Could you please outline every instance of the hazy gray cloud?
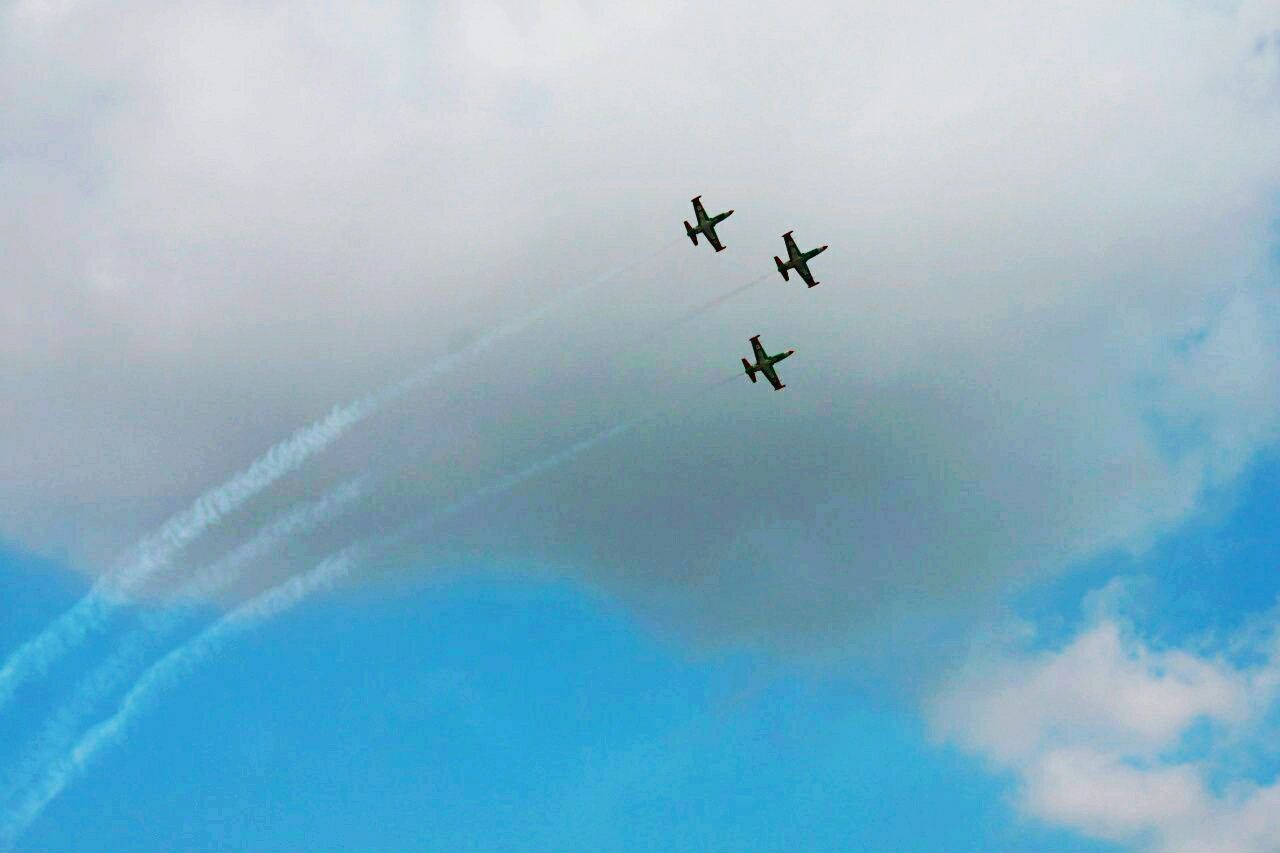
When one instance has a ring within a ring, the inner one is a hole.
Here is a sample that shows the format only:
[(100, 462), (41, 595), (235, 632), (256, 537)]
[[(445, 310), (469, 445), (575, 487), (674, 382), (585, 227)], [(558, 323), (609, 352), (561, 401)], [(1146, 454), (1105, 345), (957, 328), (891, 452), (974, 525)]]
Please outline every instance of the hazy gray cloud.
[[(1277, 4), (1086, 3), (1051, 9), (971, 3), (737, 7), (733, 14), (659, 2), (636, 9), (577, 2), (366, 4), (357, 12), (296, 4), (13, 3), (0, 23), (0, 96), (12, 107), (0, 132), (0, 255), (7, 259), (0, 314), (0, 528), (2, 535), (97, 571), (134, 538), (308, 420), (410, 372), (454, 342), (530, 310), (564, 289), (626, 263), (630, 271), (554, 318), (381, 414), (191, 551), (192, 563), (210, 559), (274, 512), (369, 467), (395, 471), (365, 507), (262, 566), (257, 587), (358, 537), (387, 529), (637, 413), (669, 406), (672, 414), (592, 452), (385, 561), (388, 569), (485, 559), (572, 572), (636, 601), (660, 620), (707, 637), (804, 644), (982, 597), (1011, 578), (1037, 577), (1105, 547), (1136, 546), (1187, 515), (1205, 486), (1227, 482), (1277, 430), (1277, 309), (1270, 296), (1280, 124)], [(832, 244), (815, 263), (820, 288), (772, 280), (668, 333), (672, 318), (769, 270), (787, 229), (805, 244)], [(745, 382), (707, 391), (704, 383), (732, 373), (755, 333), (773, 348), (795, 347), (780, 395)], [(724, 254), (689, 246), (680, 223), (696, 193), (738, 213), (723, 226)]]

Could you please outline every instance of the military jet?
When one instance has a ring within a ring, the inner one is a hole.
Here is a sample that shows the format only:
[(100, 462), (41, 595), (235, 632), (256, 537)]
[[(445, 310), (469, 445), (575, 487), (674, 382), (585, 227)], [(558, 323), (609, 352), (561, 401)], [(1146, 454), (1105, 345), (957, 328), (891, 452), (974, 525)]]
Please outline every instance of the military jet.
[(717, 252), (722, 251), (724, 247), (720, 242), (715, 232), (715, 226), (731, 215), (734, 211), (730, 210), (709, 218), (700, 200), (701, 196), (696, 196), (692, 200), (697, 222), (697, 227), (691, 226), (688, 221), (684, 221), (684, 226), (687, 234), (695, 246), (698, 244), (697, 236), (700, 232), (705, 236)]
[(753, 383), (757, 382), (755, 372), (762, 372), (776, 390), (780, 390), (785, 386), (779, 380), (774, 368), (775, 364), (793, 354), (795, 350), (788, 350), (779, 354), (771, 356), (766, 353), (759, 340), (760, 336), (756, 335), (750, 339), (753, 348), (756, 364), (751, 364), (743, 357), (742, 363), (747, 375)]
[(808, 266), (808, 261), (827, 249), (827, 245), (805, 252), (799, 250), (789, 231), (783, 235), (789, 257), (786, 263), (775, 255), (774, 259), (778, 269), (785, 281), (789, 281), (788, 270), (794, 268), (811, 289), (820, 282), (814, 280)]

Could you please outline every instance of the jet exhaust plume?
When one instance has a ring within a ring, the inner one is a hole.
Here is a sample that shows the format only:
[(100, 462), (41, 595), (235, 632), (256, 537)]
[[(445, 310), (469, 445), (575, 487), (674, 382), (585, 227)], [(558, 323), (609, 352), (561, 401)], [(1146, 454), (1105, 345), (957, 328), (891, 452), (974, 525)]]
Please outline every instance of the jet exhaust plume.
[(363, 479), (355, 479), (332, 489), (319, 499), (299, 505), (259, 531), (256, 535), (220, 559), (204, 567), (177, 591), (176, 598), (183, 603), (143, 613), (140, 624), (121, 641), (115, 652), (77, 686), (71, 698), (57, 710), (8, 775), (0, 792), (0, 803), (7, 803), (45, 767), (72, 744), (83, 721), (103, 701), (119, 688), (148, 654), (194, 615), (194, 600), (222, 591), (242, 575), (249, 566), (291, 537), (305, 533), (337, 515), (366, 492)]
[(70, 751), (52, 765), (32, 789), (0, 819), (0, 847), (9, 849), (42, 811), (76, 776), (84, 771), (93, 757), (104, 747), (118, 742), (125, 736), (140, 712), (150, 706), (162, 689), (178, 680), (199, 663), (217, 651), (230, 639), (258, 622), (288, 609), (313, 591), (328, 586), (350, 571), (351, 561), (345, 553), (338, 553), (305, 574), (297, 575), (248, 602), (217, 621), (209, 628), (150, 667), (126, 694), (114, 715), (90, 728)]
[(727, 375), (721, 379), (708, 384), (706, 387), (710, 389), (718, 388), (731, 383), (740, 381), (743, 377), (743, 372), (735, 372), (733, 375)]
[[(485, 499), (507, 491), (570, 460), (587, 450), (668, 414), (678, 403), (608, 428), (495, 481), (393, 533), (350, 545), (326, 558), (308, 572), (290, 578), (225, 615), (188, 642), (167, 654), (144, 672), (125, 695), (114, 715), (90, 728), (72, 748), (70, 733), (92, 705), (116, 688), (148, 648), (146, 630), (128, 638), (123, 646), (82, 685), (82, 691), (51, 725), (38, 745), (45, 749), (35, 754), (46, 769), (37, 782), (0, 817), (0, 847), (11, 847), (50, 802), (87, 769), (102, 749), (123, 740), (138, 715), (147, 709), (162, 690), (222, 648), (231, 638), (290, 608), (317, 591), (331, 587), (374, 552), (423, 533), (442, 520), (472, 508)], [(191, 588), (207, 594), (235, 577), (237, 571), (267, 549), (272, 536), (265, 531), (193, 580)], [(318, 515), (326, 497), (314, 505), (296, 510), (272, 526), (271, 530), (299, 532), (302, 518)], [(149, 629), (164, 634), (177, 626), (183, 617), (180, 611), (154, 614)], [(16, 775), (19, 786), (39, 773), (40, 761), (32, 758)], [(707, 389), (722, 387), (739, 378), (737, 374), (705, 383)], [(348, 484), (350, 500), (358, 494), (356, 484)], [(61, 758), (47, 758), (54, 751), (63, 753)]]
[(326, 417), (303, 427), (267, 451), (239, 474), (199, 496), (189, 508), (175, 515), (131, 549), (131, 556), (97, 581), (79, 601), (12, 653), (0, 669), (0, 711), (8, 705), (19, 685), (31, 677), (43, 675), (61, 657), (91, 633), (101, 629), (127, 595), (152, 576), (171, 568), (172, 559), (186, 546), (271, 485), (325, 449), (365, 419), (421, 385), (449, 371), (468, 358), (521, 331), (563, 306), (566, 302), (600, 286), (648, 259), (650, 252), (642, 258), (612, 270), (584, 284), (568, 290), (528, 314), (499, 326), (460, 349), (441, 357), (419, 371), (368, 396), (332, 410)]
[(711, 311), (740, 294), (757, 286), (771, 277), (766, 273), (751, 281), (695, 307), (671, 322), (667, 328), (674, 329), (702, 315)]
[[(443, 519), (469, 509), (485, 499), (511, 489), (544, 472), (565, 463), (589, 449), (651, 420), (651, 416), (630, 420), (597, 433), (520, 470), (487, 484), (465, 497), (390, 535), (351, 545), (327, 557), (309, 571), (296, 575), (231, 611), (188, 642), (167, 654), (144, 672), (124, 696), (115, 714), (90, 728), (62, 757), (49, 762), (42, 777), (0, 818), (0, 847), (10, 848), (50, 802), (91, 765), (91, 761), (106, 747), (122, 741), (140, 713), (148, 709), (163, 689), (172, 684), (222, 648), (230, 639), (272, 617), (289, 609), (313, 593), (333, 586), (376, 550), (423, 531)], [(119, 652), (117, 666), (103, 667), (94, 686), (107, 683), (118, 671), (127, 671), (127, 657), (136, 653), (131, 645)]]
[(710, 312), (739, 295), (765, 282), (770, 276), (766, 273), (748, 282), (698, 305), (671, 320), (656, 325), (650, 330), (623, 345), (628, 346), (640, 344), (648, 340), (655, 334), (659, 332), (670, 332), (703, 315)]

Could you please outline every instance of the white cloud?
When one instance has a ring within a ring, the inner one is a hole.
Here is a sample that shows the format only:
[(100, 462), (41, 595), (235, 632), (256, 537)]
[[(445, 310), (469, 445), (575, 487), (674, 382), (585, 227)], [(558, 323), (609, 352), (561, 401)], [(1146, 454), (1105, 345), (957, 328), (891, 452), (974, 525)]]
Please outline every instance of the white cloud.
[[(9, 106), (1, 136), (0, 323), (0, 533), (28, 546), (64, 551), (91, 572), (110, 564), (115, 551), (307, 420), (413, 369), (463, 332), (484, 329), (621, 262), (644, 262), (609, 294), (382, 417), (237, 519), (192, 559), (213, 555), (265, 515), (406, 448), (425, 452), (331, 539), (302, 544), (286, 571), (632, 414), (672, 404), (679, 415), (585, 459), (412, 558), (428, 564), (464, 554), (568, 567), (696, 635), (792, 644), (828, 639), (909, 617), (921, 605), (966, 606), (1008, 581), (1054, 571), (1100, 548), (1140, 544), (1188, 515), (1204, 487), (1226, 481), (1276, 434), (1276, 307), (1259, 294), (1274, 275), (1270, 252), (1280, 167), (1274, 4), (1083, 3), (1058, 6), (949, 3), (740, 5), (732, 12), (669, 4), (369, 3), (357, 13), (290, 2), (240, 5), (138, 1), (11, 5), (0, 24), (0, 98)], [(821, 287), (806, 293), (775, 279), (670, 335), (663, 321), (764, 271), (786, 230), (833, 248), (819, 259)], [(748, 386), (705, 399), (699, 383), (733, 369), (751, 333), (796, 350), (783, 395)], [(689, 246), (679, 226), (693, 194), (735, 210), (720, 256)], [(1193, 439), (1170, 450), (1153, 420)]]
[(1157, 652), (1126, 642), (1117, 623), (1104, 620), (1079, 636), (1062, 652), (1007, 662), (978, 678), (966, 678), (964, 694), (952, 695), (939, 715), (964, 733), (968, 742), (1005, 762), (1044, 749), (1046, 743), (1120, 743), (1149, 757), (1171, 746), (1193, 721), (1201, 717), (1238, 721), (1248, 709), (1248, 682), (1236, 672), (1179, 651)]
[(1257, 782), (1245, 773), (1237, 751), (1257, 745), (1265, 718), (1277, 709), (1277, 676), (1280, 671), (1274, 612), (1268, 616), (1268, 632), (1247, 631), (1223, 644), (1239, 652), (1249, 648), (1260, 662), (1246, 665), (1202, 651), (1152, 648), (1125, 619), (1113, 613), (1097, 614), (1062, 648), (1039, 651), (985, 648), (958, 670), (928, 706), (935, 733), (986, 759), (1017, 780), (1017, 803), (1025, 815), (1094, 837), (1167, 853), (1261, 853), (1275, 849), (1280, 839), (1280, 780)]
[(1202, 825), (1207, 817), (1209, 796), (1198, 774), (1191, 767), (1180, 766), (1139, 769), (1119, 759), (1113, 754), (1076, 747), (1046, 751), (1028, 768), (1025, 780), (1024, 805), (1029, 812), (1044, 819), (1098, 837), (1121, 841), (1161, 836), (1158, 846), (1167, 847), (1172, 842), (1167, 836), (1187, 826)]

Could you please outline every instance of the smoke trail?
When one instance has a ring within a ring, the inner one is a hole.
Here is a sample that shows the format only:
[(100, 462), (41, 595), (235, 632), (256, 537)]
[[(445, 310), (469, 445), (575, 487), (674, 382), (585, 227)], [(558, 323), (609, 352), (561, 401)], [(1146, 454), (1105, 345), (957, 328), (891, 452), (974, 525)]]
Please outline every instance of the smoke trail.
[[(199, 635), (160, 659), (141, 675), (122, 700), (116, 714), (91, 728), (62, 758), (50, 762), (38, 783), (0, 819), (0, 848), (11, 846), (54, 798), (90, 766), (93, 759), (106, 747), (121, 741), (138, 715), (145, 711), (165, 687), (173, 683), (223, 647), (231, 638), (294, 606), (308, 596), (339, 581), (373, 553), (424, 532), (443, 519), (465, 511), (489, 497), (505, 492), (536, 476), (565, 463), (589, 449), (665, 415), (678, 404), (673, 404), (601, 431), (520, 470), (500, 478), (437, 511), (390, 534), (348, 546), (323, 560), (307, 573), (297, 575), (262, 594), (224, 616)], [(707, 390), (720, 387), (741, 377), (737, 374), (703, 384)], [(119, 653), (121, 659), (133, 652), (127, 647)]]
[(717, 388), (731, 383), (740, 381), (745, 375), (741, 372), (737, 372), (731, 375), (727, 375), (723, 378), (707, 385), (706, 388), (711, 389)]
[(49, 802), (59, 794), (103, 747), (119, 741), (140, 712), (146, 709), (163, 688), (177, 680), (197, 664), (217, 651), (232, 637), (252, 625), (287, 609), (315, 590), (331, 584), (350, 570), (350, 561), (341, 554), (325, 561), (305, 574), (296, 576), (252, 600), (216, 622), (208, 629), (149, 668), (124, 697), (117, 712), (110, 718), (93, 726), (65, 756), (54, 763), (31, 791), (0, 820), (0, 848), (9, 849)]
[(139, 714), (146, 710), (165, 687), (172, 684), (222, 648), (230, 639), (275, 615), (284, 612), (313, 593), (332, 586), (376, 550), (430, 527), (440, 520), (463, 511), (489, 497), (508, 490), (567, 461), (590, 448), (630, 430), (651, 417), (628, 421), (597, 433), (569, 447), (491, 483), (400, 531), (374, 540), (354, 544), (326, 558), (310, 571), (294, 576), (230, 612), (194, 638), (165, 656), (143, 673), (122, 700), (114, 715), (90, 728), (63, 757), (51, 763), (39, 781), (0, 820), (0, 847), (11, 847), (50, 802), (91, 765), (91, 761), (106, 747), (122, 741)]
[(671, 320), (656, 324), (642, 334), (619, 345), (621, 349), (647, 342), (657, 334), (670, 332), (703, 315), (710, 312), (739, 295), (761, 284), (769, 278), (769, 274), (765, 273), (746, 283), (697, 305)]
[(133, 556), (94, 583), (89, 592), (72, 607), (12, 653), (0, 669), (0, 710), (7, 706), (19, 685), (34, 675), (43, 675), (54, 662), (95, 630), (100, 630), (125, 596), (149, 577), (168, 568), (173, 557), (192, 541), (281, 478), (329, 446), (357, 424), (415, 388), (447, 372), (466, 359), (542, 319), (569, 300), (599, 286), (648, 259), (649, 255), (580, 286), (566, 291), (533, 312), (499, 326), (464, 347), (437, 360), (421, 370), (377, 392), (333, 410), (325, 417), (302, 428), (270, 449), (239, 474), (199, 496), (188, 509), (170, 518), (157, 530), (135, 546)]
[(665, 328), (670, 329), (677, 328), (685, 323), (713, 310), (738, 295), (759, 285), (769, 278), (770, 274), (766, 273), (751, 281), (695, 307), (669, 323)]
[(222, 558), (202, 568), (177, 594), (188, 605), (147, 612), (141, 617), (141, 625), (128, 634), (113, 654), (79, 684), (72, 696), (55, 714), (8, 775), (0, 792), (0, 803), (6, 803), (45, 766), (70, 747), (82, 722), (106, 697), (119, 688), (150, 651), (181, 626), (194, 612), (190, 602), (223, 590), (241, 576), (244, 570), (287, 539), (309, 531), (338, 514), (365, 492), (364, 480), (356, 479), (335, 488), (317, 500), (300, 505), (263, 528), (252, 538)]
[[(125, 637), (115, 652), (78, 685), (72, 697), (58, 710), (30, 748), (10, 772), (0, 793), (0, 804), (6, 803), (41, 770), (70, 747), (81, 723), (101, 701), (117, 689), (148, 653), (182, 625), (191, 613), (191, 608), (180, 607), (144, 613), (141, 625)], [(200, 570), (193, 579), (179, 589), (179, 596), (190, 601), (217, 593), (235, 581), (247, 567), (283, 541), (311, 529), (336, 514), (365, 491), (359, 479), (336, 488), (318, 500), (294, 509), (226, 556)], [(444, 517), (461, 512), (490, 495), (500, 492), (563, 462), (586, 449), (634, 427), (638, 422), (629, 422), (595, 435), (527, 468), (485, 486), (461, 500), (395, 534), (362, 546), (362, 552), (370, 552), (393, 543)]]

